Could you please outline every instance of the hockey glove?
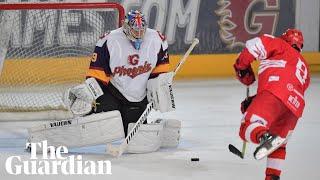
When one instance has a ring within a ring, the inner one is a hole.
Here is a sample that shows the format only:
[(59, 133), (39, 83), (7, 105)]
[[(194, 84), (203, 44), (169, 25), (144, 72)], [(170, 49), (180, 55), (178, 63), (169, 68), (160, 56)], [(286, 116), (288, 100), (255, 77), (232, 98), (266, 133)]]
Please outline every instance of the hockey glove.
[(78, 115), (82, 115), (86, 114), (90, 112), (92, 108), (92, 106), (97, 98), (103, 95), (103, 92), (100, 86), (96, 80), (96, 79), (92, 78), (88, 78), (84, 83), (73, 87), (69, 89), (65, 92), (63, 101), (66, 106), (73, 114)]
[(253, 71), (251, 65), (245, 69), (240, 69), (235, 63), (234, 67), (236, 74), (238, 80), (245, 85), (249, 86), (250, 85), (254, 83), (255, 81), (255, 76)]
[(255, 97), (256, 95), (252, 96), (250, 96), (246, 98), (246, 99), (241, 102), (241, 108), (240, 109), (243, 115), (245, 113), (247, 109), (250, 105), (252, 101)]

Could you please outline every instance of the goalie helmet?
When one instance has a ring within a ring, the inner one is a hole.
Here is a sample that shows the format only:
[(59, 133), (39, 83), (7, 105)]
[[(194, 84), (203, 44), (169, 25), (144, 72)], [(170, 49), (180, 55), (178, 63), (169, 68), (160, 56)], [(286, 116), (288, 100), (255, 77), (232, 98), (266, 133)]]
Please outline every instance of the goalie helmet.
[(136, 10), (132, 10), (130, 11), (129, 11), (125, 18), (123, 25), (123, 30), (127, 37), (133, 45), (135, 49), (139, 50), (146, 30), (146, 21), (144, 16), (140, 11)]
[(289, 29), (287, 30), (279, 37), (288, 43), (294, 48), (298, 50), (300, 52), (302, 50), (304, 41), (303, 36), (301, 31), (296, 29)]

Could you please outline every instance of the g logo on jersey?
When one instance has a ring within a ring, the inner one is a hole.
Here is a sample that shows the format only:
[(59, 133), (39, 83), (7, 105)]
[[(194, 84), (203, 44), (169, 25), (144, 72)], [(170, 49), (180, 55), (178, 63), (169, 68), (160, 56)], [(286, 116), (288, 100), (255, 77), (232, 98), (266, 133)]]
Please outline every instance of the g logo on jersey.
[(139, 55), (137, 54), (133, 54), (135, 55), (129, 55), (128, 58), (128, 62), (129, 64), (134, 66), (138, 64), (139, 60)]
[[(221, 7), (214, 12), (220, 17), (218, 24), (220, 27), (219, 33), (221, 38), (223, 42), (227, 44), (230, 49), (237, 46), (244, 46), (245, 41), (247, 40), (263, 34), (269, 34), (274, 35), (276, 27), (278, 22), (280, 5), (279, 0), (220, 0), (216, 3)], [(254, 6), (260, 6), (263, 5), (263, 11), (257, 12), (252, 10)]]
[[(133, 79), (139, 75), (146, 73), (152, 70), (152, 68), (151, 63), (148, 63), (148, 61), (145, 61), (143, 65), (138, 65), (139, 61), (139, 56), (138, 54), (128, 55), (128, 61), (129, 65), (131, 65), (130, 67), (122, 66), (118, 66), (114, 68), (113, 75), (114, 76), (118, 75), (119, 76), (128, 76), (132, 78)], [(132, 67), (133, 66), (135, 67)]]

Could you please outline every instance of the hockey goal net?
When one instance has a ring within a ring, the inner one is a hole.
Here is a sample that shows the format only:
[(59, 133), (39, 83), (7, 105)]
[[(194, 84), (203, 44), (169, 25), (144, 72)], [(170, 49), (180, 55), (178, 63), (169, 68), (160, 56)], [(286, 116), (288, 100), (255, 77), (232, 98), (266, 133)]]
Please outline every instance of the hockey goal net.
[(101, 35), (120, 26), (124, 17), (124, 10), (122, 6), (116, 3), (19, 3), (15, 4), (0, 4), (0, 120), (32, 120), (59, 119), (71, 117), (71, 113), (67, 110), (63, 103), (62, 98), (63, 94), (67, 88), (83, 82), (95, 44)]

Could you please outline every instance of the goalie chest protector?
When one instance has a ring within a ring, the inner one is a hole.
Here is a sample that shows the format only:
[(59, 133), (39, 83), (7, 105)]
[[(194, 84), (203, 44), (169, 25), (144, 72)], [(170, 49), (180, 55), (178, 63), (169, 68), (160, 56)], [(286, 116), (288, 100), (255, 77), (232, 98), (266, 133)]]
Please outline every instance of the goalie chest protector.
[[(157, 63), (158, 58), (158, 54), (162, 48), (166, 50), (168, 46), (166, 42), (162, 40), (157, 31), (147, 28), (140, 50), (136, 50), (123, 32), (122, 28), (118, 28), (107, 35), (103, 38), (99, 40), (96, 46), (102, 47), (104, 46), (109, 53), (109, 59), (105, 59), (110, 62), (108, 63), (110, 68), (112, 75), (110, 82), (123, 94), (126, 99), (132, 102), (141, 102), (146, 95), (147, 82), (152, 71), (155, 67)], [(106, 46), (103, 45), (106, 43)]]

